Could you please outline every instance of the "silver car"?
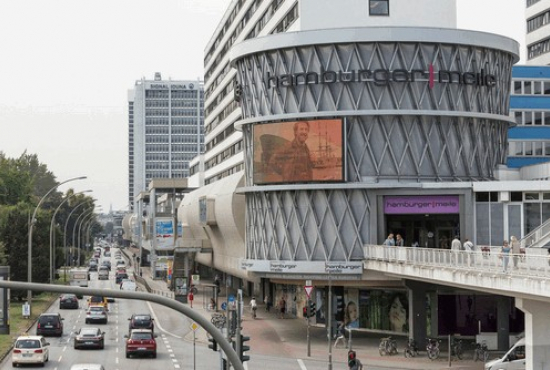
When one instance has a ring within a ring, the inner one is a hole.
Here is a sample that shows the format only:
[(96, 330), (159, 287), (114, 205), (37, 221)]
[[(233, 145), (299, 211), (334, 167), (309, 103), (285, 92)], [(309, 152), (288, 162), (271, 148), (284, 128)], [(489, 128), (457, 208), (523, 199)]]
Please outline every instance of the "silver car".
[(86, 324), (93, 323), (100, 323), (107, 324), (108, 320), (107, 312), (103, 306), (90, 306), (87, 311), (86, 314), (85, 322)]

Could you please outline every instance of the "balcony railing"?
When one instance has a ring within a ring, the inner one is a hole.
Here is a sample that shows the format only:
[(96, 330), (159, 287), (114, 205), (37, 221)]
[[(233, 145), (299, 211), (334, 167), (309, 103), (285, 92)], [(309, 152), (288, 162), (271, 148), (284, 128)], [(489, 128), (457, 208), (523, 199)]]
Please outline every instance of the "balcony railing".
[(369, 260), (374, 260), (427, 267), (460, 269), (498, 274), (508, 274), (518, 276), (526, 276), (544, 278), (550, 278), (550, 255), (546, 248), (527, 248), (526, 253), (505, 255), (501, 253), (501, 247), (487, 246), (476, 246), (475, 251), (471, 252), (442, 249), (406, 247), (391, 247), (376, 245), (364, 245), (364, 259)]

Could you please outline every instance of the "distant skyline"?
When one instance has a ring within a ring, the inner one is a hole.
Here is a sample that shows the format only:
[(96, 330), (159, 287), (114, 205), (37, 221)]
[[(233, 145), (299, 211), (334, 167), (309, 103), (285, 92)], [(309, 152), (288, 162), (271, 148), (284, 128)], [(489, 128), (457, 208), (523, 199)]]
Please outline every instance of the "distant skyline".
[[(0, 85), (0, 151), (11, 157), (18, 157), (24, 152), (33, 154), (53, 172), (59, 182), (78, 176), (88, 176), (87, 180), (73, 182), (59, 187), (62, 192), (71, 187), (78, 191), (89, 189), (103, 212), (128, 209), (128, 144), (127, 93), (140, 78), (153, 79), (155, 72), (160, 72), (163, 79), (184, 80), (202, 79), (205, 48), (231, 0), (115, 0), (2, 0), (0, 4)], [(458, 0), (458, 28), (479, 30), (511, 37), (522, 44), (520, 65), (525, 62), (524, 33), (524, 2), (516, 0)]]

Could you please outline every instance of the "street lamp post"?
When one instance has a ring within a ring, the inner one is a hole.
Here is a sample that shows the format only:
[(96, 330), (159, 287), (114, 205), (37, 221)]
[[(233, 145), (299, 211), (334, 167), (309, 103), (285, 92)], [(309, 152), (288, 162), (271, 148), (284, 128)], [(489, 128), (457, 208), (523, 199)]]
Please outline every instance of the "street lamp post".
[[(64, 184), (72, 181), (86, 179), (86, 176), (82, 176), (80, 177), (72, 178), (64, 181), (51, 188), (39, 201), (39, 202), (35, 208), (32, 216), (29, 223), (28, 242), (28, 283), (32, 283), (32, 241), (33, 227), (35, 223), (38, 210), (45, 198), (49, 195), (60, 186)], [(32, 291), (28, 289), (27, 296), (27, 302), (29, 305), (29, 316), (31, 312)]]
[(80, 264), (81, 242), (81, 229), (85, 222), (91, 222), (93, 219), (94, 214), (95, 216), (95, 212), (93, 210), (87, 214), (82, 220), (80, 223), (78, 231), (78, 256), (79, 266)]
[[(73, 226), (73, 231), (72, 235), (73, 239), (73, 243), (72, 244), (73, 248), (77, 245), (76, 242), (76, 227), (79, 223), (81, 218), (84, 216), (85, 219), (87, 217), (94, 212), (93, 207), (92, 209), (79, 215)], [(80, 266), (80, 246), (78, 246), (78, 251), (77, 249), (78, 255), (78, 262), (77, 266)]]
[(92, 190), (86, 190), (81, 192), (71, 194), (63, 200), (55, 210), (51, 220), (50, 227), (50, 284), (53, 284), (53, 279), (55, 267), (55, 250), (53, 246), (54, 244), (54, 235), (53, 231), (55, 222), (55, 218), (62, 205), (69, 201), (72, 197), (86, 193), (92, 192)]
[[(64, 228), (64, 254), (65, 264), (70, 265), (68, 261), (67, 260), (67, 231), (68, 223), (72, 214), (81, 206), (85, 204), (89, 204), (89, 202), (85, 201), (83, 201), (74, 207), (72, 211), (69, 214), (65, 223)], [(66, 269), (65, 267), (64, 275), (64, 279), (66, 282)]]

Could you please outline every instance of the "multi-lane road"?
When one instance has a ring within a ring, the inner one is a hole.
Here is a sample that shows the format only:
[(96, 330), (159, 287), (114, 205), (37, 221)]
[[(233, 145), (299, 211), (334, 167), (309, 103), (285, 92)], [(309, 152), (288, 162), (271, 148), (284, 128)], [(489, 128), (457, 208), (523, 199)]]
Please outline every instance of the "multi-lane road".
[[(169, 308), (156, 304), (138, 300), (119, 299), (109, 304), (108, 324), (85, 324), (87, 296), (80, 300), (80, 309), (59, 309), (58, 300), (50, 307), (49, 312), (60, 312), (64, 320), (64, 334), (60, 337), (47, 337), (50, 347), (50, 360), (45, 364), (45, 368), (51, 369), (68, 370), (75, 363), (100, 363), (108, 370), (175, 369), (203, 370), (220, 369), (220, 353), (215, 353), (204, 343), (192, 340), (192, 321), (185, 316)], [(129, 317), (134, 313), (150, 313), (155, 319), (155, 333), (157, 337), (157, 358), (125, 358), (125, 337), (128, 333)], [(317, 370), (326, 369), (327, 362), (311, 359), (297, 359), (286, 356), (273, 356), (250, 352), (251, 358), (245, 365), (245, 369), (280, 370), (284, 369), (295, 370)], [(105, 349), (74, 349), (74, 333), (83, 326), (96, 326), (105, 332)], [(119, 289), (114, 278), (115, 267), (113, 267), (108, 280), (97, 280), (97, 272), (91, 272), (90, 288), (106, 289), (105, 296), (108, 296), (108, 289)], [(11, 368), (11, 352), (0, 364), (1, 369)], [(33, 326), (29, 331), (29, 335), (34, 335), (37, 327)], [(252, 338), (249, 345), (253, 347), (257, 338)], [(334, 369), (347, 368), (340, 365), (336, 365)], [(116, 259), (112, 257), (112, 266), (116, 265)], [(269, 346), (269, 343), (264, 343), (261, 347)], [(129, 276), (133, 272), (129, 269)]]

